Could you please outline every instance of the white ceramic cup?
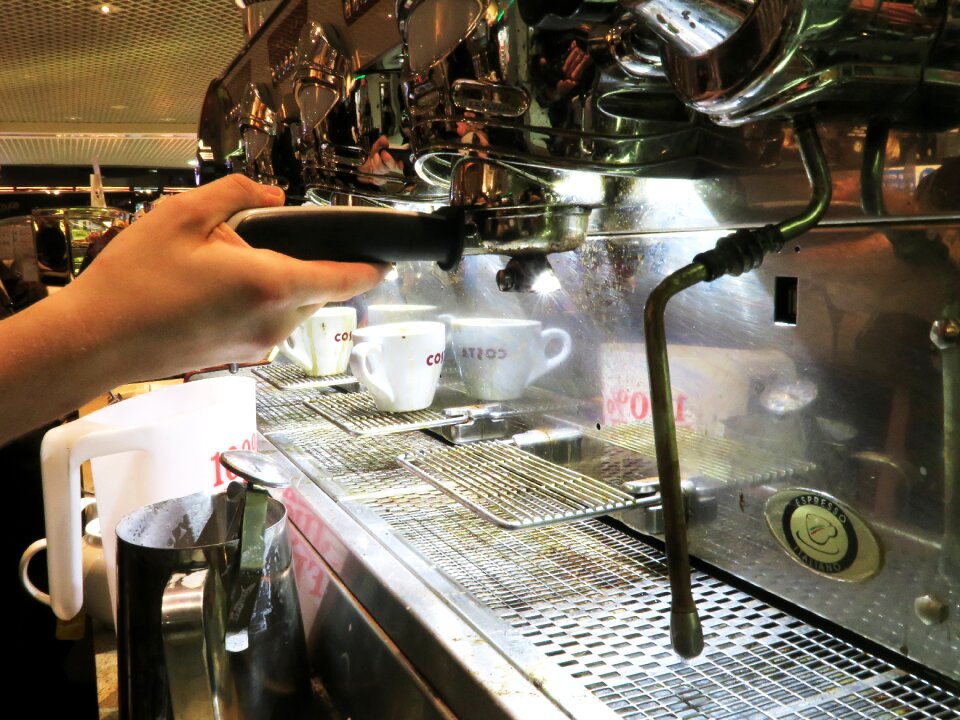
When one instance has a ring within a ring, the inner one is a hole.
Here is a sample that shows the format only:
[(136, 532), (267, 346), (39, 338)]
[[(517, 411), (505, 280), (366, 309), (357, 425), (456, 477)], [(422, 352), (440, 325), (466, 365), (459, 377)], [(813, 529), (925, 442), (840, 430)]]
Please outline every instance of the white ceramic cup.
[[(86, 614), (113, 627), (114, 620), (101, 535), (99, 518), (94, 518), (85, 525), (82, 543), (83, 608)], [(50, 595), (35, 586), (29, 576), (29, 565), (34, 556), (47, 548), (47, 538), (42, 538), (31, 544), (22, 554), (19, 565), (19, 572), (21, 583), (30, 596), (47, 606), (51, 605)], [(90, 506), (95, 506), (95, 498), (82, 498), (80, 505), (81, 511)]]
[(226, 487), (231, 476), (219, 463), (220, 452), (230, 449), (257, 449), (255, 382), (251, 377), (230, 376), (205, 379), (158, 389), (101, 409), (46, 432), (40, 447), (50, 599), (54, 613), (63, 620), (73, 618), (84, 605), (82, 550), (80, 465), (90, 459), (112, 608), (116, 617), (116, 525), (122, 517), (140, 507), (198, 492), (215, 492)]
[(371, 326), (391, 323), (441, 320), (438, 307), (434, 305), (406, 304), (372, 304), (367, 307), (367, 325)]
[(344, 373), (348, 366), (353, 343), (352, 336), (357, 324), (357, 317), (355, 307), (321, 307), (278, 346), (279, 353), (301, 367), (308, 376), (315, 377), (332, 375)]
[(445, 326), (439, 321), (415, 321), (370, 326), (356, 330), (350, 365), (352, 373), (370, 392), (378, 409), (383, 412), (404, 412), (424, 409), (432, 403), (443, 365), (445, 345)]
[[(562, 329), (543, 329), (540, 322), (532, 320), (485, 318), (461, 318), (451, 322), (452, 346), (461, 377), (469, 394), (479, 399), (493, 401), (517, 399), (523, 395), (527, 387), (540, 377), (565, 361), (571, 350), (571, 336)], [(554, 355), (547, 357), (546, 352), (550, 340), (559, 340), (561, 347)]]

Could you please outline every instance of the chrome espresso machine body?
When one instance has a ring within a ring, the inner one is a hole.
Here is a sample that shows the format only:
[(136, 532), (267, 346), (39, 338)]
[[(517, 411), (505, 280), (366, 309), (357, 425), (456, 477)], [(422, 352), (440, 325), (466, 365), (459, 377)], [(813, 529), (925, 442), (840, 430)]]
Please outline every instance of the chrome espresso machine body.
[(201, 178), (237, 172), (286, 187), (291, 207), (234, 221), (248, 241), (305, 258), (399, 261), (386, 282), (354, 304), (420, 303), (452, 318), (530, 318), (570, 336), (570, 356), (513, 400), (481, 403), (464, 388), (454, 345), (449, 345), (435, 405), (415, 418), (371, 413), (362, 388), (348, 378), (311, 379), (280, 363), (258, 368), (261, 448), (298, 470), (302, 481), (283, 495), (292, 521), (301, 599), (314, 669), (336, 707), (353, 717), (946, 718), (960, 714), (960, 10), (955, 2), (455, 0), (288, 0), (281, 3), (207, 94), (198, 137)]

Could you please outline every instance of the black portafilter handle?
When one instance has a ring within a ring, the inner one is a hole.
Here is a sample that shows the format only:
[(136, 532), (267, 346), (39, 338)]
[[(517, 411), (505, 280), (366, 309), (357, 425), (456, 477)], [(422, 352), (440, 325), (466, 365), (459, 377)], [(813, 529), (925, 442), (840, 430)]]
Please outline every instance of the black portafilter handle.
[(444, 269), (453, 268), (463, 252), (464, 238), (463, 222), (456, 212), (421, 213), (382, 208), (325, 206), (289, 206), (248, 210), (235, 214), (227, 223), (252, 247), (271, 250), (303, 260), (386, 263), (404, 261), (435, 261)]

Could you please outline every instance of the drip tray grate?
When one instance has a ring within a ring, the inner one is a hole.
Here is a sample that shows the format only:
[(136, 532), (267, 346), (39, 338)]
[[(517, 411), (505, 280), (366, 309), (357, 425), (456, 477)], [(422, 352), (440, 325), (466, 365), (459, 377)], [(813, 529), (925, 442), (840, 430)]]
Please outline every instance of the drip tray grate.
[(355, 392), (353, 393), (341, 393), (318, 398), (307, 403), (309, 408), (349, 434), (356, 436), (379, 436), (441, 427), (465, 422), (468, 418), (464, 415), (446, 413), (442, 410), (430, 408), (418, 411), (394, 413), (385, 413), (378, 410), (369, 392)]
[(397, 459), (400, 463), (486, 520), (505, 529), (531, 528), (597, 516), (636, 507), (659, 504), (659, 494), (637, 498), (588, 476), (552, 463), (505, 442), (493, 442), (402, 455)]
[[(696, 474), (727, 482), (746, 482), (754, 484), (806, 474), (816, 469), (815, 464), (802, 460), (789, 458), (767, 451), (751, 447), (723, 438), (703, 436), (688, 429), (677, 428), (677, 441), (681, 467), (685, 476)], [(653, 430), (652, 424), (627, 424), (606, 427), (598, 431), (587, 431), (588, 436), (648, 457), (656, 458)]]
[(358, 383), (356, 378), (349, 374), (339, 374), (317, 377), (309, 376), (299, 366), (292, 364), (280, 364), (275, 363), (252, 369), (253, 374), (269, 383), (280, 390), (290, 390), (327, 387), (354, 384)]

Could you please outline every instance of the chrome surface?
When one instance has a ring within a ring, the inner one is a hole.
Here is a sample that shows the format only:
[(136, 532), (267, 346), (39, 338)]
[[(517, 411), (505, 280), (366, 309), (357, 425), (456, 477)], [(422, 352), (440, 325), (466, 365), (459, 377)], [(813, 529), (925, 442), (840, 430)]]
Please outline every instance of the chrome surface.
[(312, 22), (303, 26), (297, 46), (297, 62), (293, 82), (302, 133), (312, 132), (320, 122), (324, 120), (345, 92), (346, 72), (349, 60), (338, 47), (340, 43), (335, 31), (325, 28), (318, 23)]
[(274, 178), (272, 154), (272, 145), (277, 132), (277, 113), (273, 106), (276, 102), (269, 87), (264, 84), (248, 83), (240, 100), (238, 121), (245, 174), (259, 181), (268, 182)]
[(281, 489), (290, 486), (295, 478), (289, 472), (285, 466), (277, 462), (267, 455), (253, 451), (239, 450), (230, 450), (220, 453), (220, 463), (224, 468), (247, 481), (251, 486), (272, 489)]
[(262, 367), (252, 369), (254, 375), (270, 383), (280, 390), (317, 388), (349, 385), (358, 383), (355, 377), (346, 373), (316, 377), (307, 375), (300, 366), (290, 363), (271, 363)]
[[(956, 694), (925, 685), (915, 707), (903, 688), (924, 682), (895, 666), (909, 661), (919, 675), (960, 681), (960, 535), (957, 531), (957, 344), (952, 336), (960, 285), (960, 116), (960, 12), (954, 3), (775, 0), (703, 2), (462, 2), (445, 18), (437, 2), (365, 3), (355, 15), (336, 2), (289, 0), (222, 78), (232, 96), (271, 67), (281, 115), (271, 155), (277, 178), (299, 178), (310, 201), (446, 212), (470, 220), (471, 254), (448, 272), (426, 262), (401, 263), (388, 281), (353, 303), (429, 303), (456, 317), (530, 318), (567, 331), (575, 339), (571, 357), (536, 388), (577, 401), (553, 412), (514, 415), (496, 433), (572, 431), (528, 449), (542, 458), (618, 487), (656, 475), (651, 454), (625, 449), (602, 437), (623, 424), (649, 426), (651, 399), (643, 307), (654, 287), (722, 237), (784, 221), (789, 240), (747, 274), (689, 288), (670, 302), (665, 333), (691, 555), (784, 603), (778, 621), (818, 640), (809, 651), (830, 657), (796, 695), (781, 689), (805, 674), (792, 666), (794, 639), (781, 644), (701, 597), (696, 569), (693, 598), (704, 604), (706, 651), (688, 666), (662, 662), (682, 673), (726, 651), (726, 631), (749, 648), (740, 671), (753, 678), (752, 652), (769, 641), (773, 685), (716, 681), (731, 667), (706, 664), (704, 678), (674, 688), (690, 717), (866, 716), (956, 714)], [(552, 699), (570, 682), (566, 671), (542, 674), (544, 654), (490, 616), (496, 594), (463, 589), (454, 578), (508, 580), (560, 551), (540, 545), (523, 559), (508, 543), (494, 565), (483, 555), (500, 537), (394, 461), (402, 452), (439, 451), (468, 425), (368, 438), (341, 432), (320, 416), (304, 417), (304, 399), (326, 402), (327, 391), (305, 398), (262, 383), (261, 430), (318, 484), (299, 488), (324, 517), (303, 513), (304, 535), (368, 608), (380, 598), (364, 594), (372, 580), (324, 545), (329, 517), (343, 511), (431, 588)], [(802, 487), (851, 507), (879, 541), (884, 565), (861, 583), (840, 582), (789, 559), (770, 531), (763, 511), (771, 497), (790, 487)], [(335, 26), (350, 61), (343, 100), (305, 137), (293, 103), (291, 51), (307, 22)], [(539, 611), (558, 620), (543, 647), (587, 644), (606, 627), (568, 625), (567, 596), (550, 595)], [(801, 110), (815, 116), (826, 162), (816, 166), (813, 203), (802, 160), (806, 133), (785, 124)], [(620, 644), (601, 646), (598, 669), (646, 646), (650, 634), (665, 648), (662, 624), (637, 621)], [(388, 631), (436, 682), (444, 662), (411, 639), (396, 604), (390, 604)], [(596, 693), (642, 693), (652, 669), (634, 670), (628, 664)], [(623, 524), (657, 536), (667, 513), (654, 507), (618, 514)], [(606, 543), (635, 542), (619, 525), (591, 521), (563, 525), (563, 533), (596, 524)], [(454, 550), (430, 546), (467, 527), (483, 527)], [(847, 639), (856, 662), (883, 668), (875, 675), (847, 675)], [(416, 65), (401, 40), (420, 11)], [(635, 595), (614, 602), (611, 616), (629, 615)], [(884, 661), (856, 648), (860, 638), (878, 645)], [(627, 703), (622, 714), (653, 714), (661, 709)], [(577, 585), (576, 607), (598, 589)], [(451, 21), (433, 36), (425, 17)], [(782, 612), (806, 613), (819, 631)], [(625, 570), (627, 588), (647, 587)], [(468, 192), (471, 170), (482, 192)]]
[[(885, 116), (895, 122), (945, 128), (957, 124), (956, 102), (960, 89), (956, 57), (947, 58), (956, 41), (956, 9), (947, 3), (917, 11), (912, 2), (851, 3), (846, 0), (813, 3), (800, 0), (724, 0), (720, 2), (662, 2), (658, 0), (625, 0), (624, 4), (662, 40), (664, 70), (675, 88), (688, 104), (723, 124), (736, 124), (771, 117), (784, 117), (816, 107), (821, 113), (853, 117)], [(930, 102), (942, 112), (930, 114)]]
[[(586, 170), (614, 174), (690, 174), (697, 158), (720, 165), (764, 165), (776, 157), (778, 127), (754, 128), (748, 133), (710, 128), (685, 108), (659, 73), (637, 70), (638, 54), (622, 42), (631, 33), (613, 30), (623, 12), (613, 3), (584, 3), (569, 20), (529, 24), (520, 3), (484, 3), (484, 13), (460, 24), (463, 39), (453, 47), (443, 42), (433, 43), (430, 63), (414, 63), (411, 56), (403, 66), (410, 126), (410, 145), (420, 176), (443, 183), (456, 158), (465, 154), (484, 156), (519, 166), (555, 170)], [(407, 14), (420, 3), (404, 3), (397, 10), (402, 29)]]
[(391, 413), (381, 412), (376, 406), (371, 395), (365, 391), (352, 393), (332, 394), (307, 402), (307, 407), (328, 420), (341, 429), (353, 435), (376, 436), (407, 432), (456, 424), (465, 421), (468, 416), (449, 416), (441, 409), (430, 408), (418, 411)]
[(571, 521), (659, 503), (659, 496), (639, 498), (589, 476), (563, 468), (507, 443), (493, 442), (458, 448), (416, 453), (405, 453), (397, 459), (400, 464), (494, 525), (507, 529), (524, 529)]

